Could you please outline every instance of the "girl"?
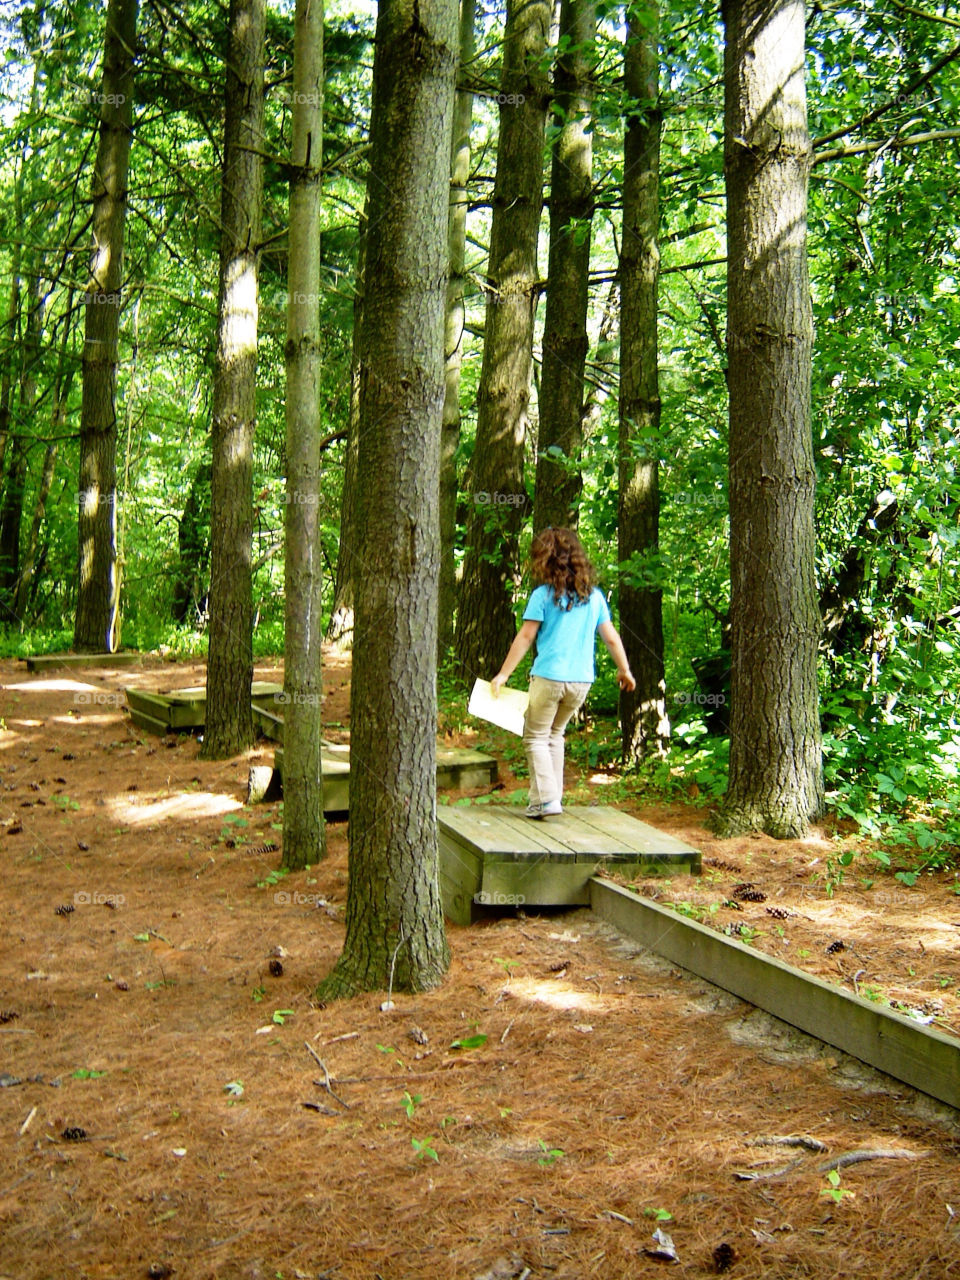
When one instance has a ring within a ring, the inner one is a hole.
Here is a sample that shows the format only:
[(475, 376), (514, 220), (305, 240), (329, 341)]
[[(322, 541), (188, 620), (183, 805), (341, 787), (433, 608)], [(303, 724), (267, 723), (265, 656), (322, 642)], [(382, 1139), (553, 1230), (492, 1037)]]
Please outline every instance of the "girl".
[(532, 668), (523, 737), (530, 778), (528, 816), (537, 819), (562, 812), (564, 733), (567, 723), (584, 701), (595, 675), (594, 653), (597, 630), (617, 665), (619, 688), (631, 690), (636, 686), (620, 636), (612, 623), (605, 598), (595, 584), (595, 573), (576, 535), (571, 530), (550, 528), (536, 536), (530, 553), (533, 575), (540, 583), (529, 598), (522, 624), (498, 673), (490, 683), (495, 697), (536, 638), (537, 655)]

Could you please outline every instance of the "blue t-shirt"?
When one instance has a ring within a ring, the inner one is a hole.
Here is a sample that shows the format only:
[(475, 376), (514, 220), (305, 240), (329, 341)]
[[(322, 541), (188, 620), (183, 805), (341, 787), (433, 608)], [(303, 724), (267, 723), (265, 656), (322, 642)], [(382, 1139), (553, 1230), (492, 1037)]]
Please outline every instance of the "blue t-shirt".
[(537, 655), (530, 674), (551, 680), (565, 682), (592, 682), (595, 676), (594, 652), (596, 630), (602, 623), (610, 621), (610, 613), (604, 595), (595, 587), (586, 601), (574, 603), (573, 608), (566, 609), (566, 596), (562, 597), (560, 606), (555, 602), (553, 587), (542, 585), (534, 590), (523, 615), (523, 620), (537, 621), (541, 624), (536, 637)]

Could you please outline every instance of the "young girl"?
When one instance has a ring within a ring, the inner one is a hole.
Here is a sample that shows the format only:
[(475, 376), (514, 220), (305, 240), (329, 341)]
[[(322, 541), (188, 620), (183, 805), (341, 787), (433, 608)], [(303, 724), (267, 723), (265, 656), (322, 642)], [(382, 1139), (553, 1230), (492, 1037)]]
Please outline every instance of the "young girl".
[(523, 616), (524, 621), (491, 687), (495, 697), (536, 638), (537, 654), (531, 674), (523, 738), (530, 778), (527, 816), (535, 819), (562, 812), (564, 729), (584, 701), (595, 675), (594, 653), (597, 630), (617, 665), (619, 687), (634, 690), (635, 683), (620, 636), (612, 623), (605, 598), (595, 584), (595, 573), (576, 535), (571, 530), (548, 528), (535, 537), (531, 551), (532, 574), (541, 584), (533, 591)]

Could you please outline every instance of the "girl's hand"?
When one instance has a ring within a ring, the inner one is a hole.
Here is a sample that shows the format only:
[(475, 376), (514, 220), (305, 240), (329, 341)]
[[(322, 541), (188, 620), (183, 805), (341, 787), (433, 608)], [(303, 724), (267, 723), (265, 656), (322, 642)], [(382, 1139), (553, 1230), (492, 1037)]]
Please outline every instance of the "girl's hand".
[(490, 681), (491, 689), (491, 693), (493, 697), (498, 697), (502, 687), (506, 682), (508, 677), (498, 674)]
[(636, 682), (631, 670), (628, 668), (618, 672), (617, 678), (620, 689), (630, 691), (636, 689)]

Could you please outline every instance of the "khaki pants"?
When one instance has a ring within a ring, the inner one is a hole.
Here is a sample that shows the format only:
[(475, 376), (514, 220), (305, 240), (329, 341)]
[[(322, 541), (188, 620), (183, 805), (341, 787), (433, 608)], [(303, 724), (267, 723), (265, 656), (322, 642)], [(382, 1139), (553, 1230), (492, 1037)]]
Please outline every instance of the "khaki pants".
[(552, 804), (561, 802), (564, 779), (564, 731), (569, 721), (585, 700), (590, 688), (590, 683), (552, 681), (536, 676), (530, 678), (528, 707), (525, 714), (523, 740), (529, 771), (529, 804)]

